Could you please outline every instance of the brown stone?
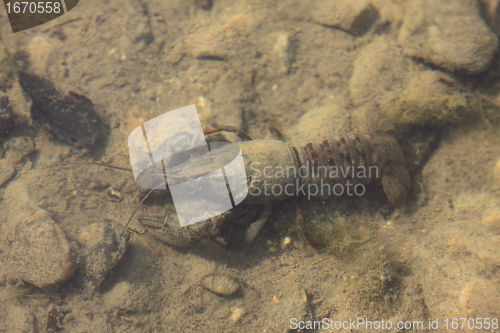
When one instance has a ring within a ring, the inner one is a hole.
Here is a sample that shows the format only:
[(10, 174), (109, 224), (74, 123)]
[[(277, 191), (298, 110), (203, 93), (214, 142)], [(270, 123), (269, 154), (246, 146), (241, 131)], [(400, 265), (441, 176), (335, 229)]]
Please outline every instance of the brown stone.
[(48, 292), (56, 291), (73, 273), (75, 266), (71, 248), (64, 234), (61, 229), (48, 215), (44, 210), (38, 209), (30, 214), (16, 225), (15, 229), (14, 240), (11, 245), (7, 263), (7, 274), (11, 279), (24, 281), (34, 285)]

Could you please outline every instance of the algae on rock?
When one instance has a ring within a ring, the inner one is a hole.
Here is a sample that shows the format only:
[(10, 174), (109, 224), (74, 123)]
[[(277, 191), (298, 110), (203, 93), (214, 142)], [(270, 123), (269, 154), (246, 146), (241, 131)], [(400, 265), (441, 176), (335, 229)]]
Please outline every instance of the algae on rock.
[(428, 70), (414, 74), (409, 80), (405, 87), (400, 91), (389, 92), (381, 98), (380, 103), (381, 112), (393, 120), (396, 125), (406, 125), (439, 126), (447, 124), (456, 124), (468, 120), (481, 113), (483, 106), (481, 98), (478, 94), (464, 89), (454, 82), (453, 79), (442, 73), (435, 71)]
[(387, 247), (385, 243), (368, 230), (357, 225), (354, 216), (349, 217), (337, 212), (333, 214), (321, 213), (312, 204), (306, 208), (308, 219), (304, 224), (307, 234), (311, 237), (322, 247), (321, 251), (342, 261), (345, 265), (346, 284), (345, 288), (356, 291), (362, 305), (383, 312), (390, 310), (397, 298), (400, 287), (402, 267), (393, 253)]

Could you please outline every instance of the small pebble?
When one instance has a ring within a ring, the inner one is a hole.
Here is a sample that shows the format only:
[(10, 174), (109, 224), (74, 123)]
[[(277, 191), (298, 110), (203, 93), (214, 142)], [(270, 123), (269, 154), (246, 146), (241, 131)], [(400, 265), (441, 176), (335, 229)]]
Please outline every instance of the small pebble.
[(277, 294), (279, 295), (273, 295), (272, 299), (273, 299), (274, 304), (276, 304), (276, 305), (280, 303), (283, 296), (283, 295), (280, 291), (280, 293)]
[(230, 308), (231, 314), (229, 317), (229, 319), (235, 322), (239, 320), (244, 314), (245, 316), (246, 311), (242, 308), (234, 307), (232, 307)]
[(223, 307), (218, 308), (213, 314), (215, 318), (222, 319), (228, 318), (232, 313), (230, 308), (226, 306), (221, 306)]
[(209, 274), (202, 279), (202, 286), (210, 291), (221, 296), (229, 296), (237, 292), (240, 288), (240, 284), (233, 278), (225, 275), (215, 274)]
[(284, 250), (291, 250), (293, 248), (292, 241), (291, 237), (287, 236), (283, 238), (281, 242), (281, 249)]
[(118, 202), (122, 201), (123, 200), (123, 196), (122, 195), (119, 191), (114, 189), (110, 187), (107, 191), (107, 198), (109, 201)]

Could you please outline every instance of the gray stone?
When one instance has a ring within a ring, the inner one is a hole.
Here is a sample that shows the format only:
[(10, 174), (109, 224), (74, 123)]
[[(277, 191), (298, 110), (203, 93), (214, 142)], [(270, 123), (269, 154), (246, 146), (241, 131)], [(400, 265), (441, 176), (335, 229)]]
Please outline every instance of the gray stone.
[(240, 285), (235, 279), (231, 277), (226, 275), (216, 274), (209, 274), (203, 278), (201, 283), (203, 287), (221, 296), (229, 296), (235, 293), (240, 289)]
[(401, 48), (385, 37), (379, 37), (362, 49), (354, 63), (354, 70), (349, 82), (349, 88), (352, 100), (357, 107), (351, 116), (353, 130), (362, 131), (369, 131), (388, 130), (394, 127), (399, 131), (415, 126), (440, 126), (444, 124), (456, 124), (467, 120), (482, 112), (483, 107), (480, 96), (463, 88), (450, 76), (439, 70), (432, 70), (423, 64), (419, 64), (408, 57), (404, 56)]
[(488, 27), (480, 15), (478, 3), (474, 0), (412, 0), (407, 3), (405, 18), (398, 37), (399, 42), (403, 46), (405, 55), (420, 58), (439, 67), (451, 71), (459, 70), (471, 74), (475, 74), (485, 71), (489, 65), (496, 51), (498, 43), (497, 37)]
[(326, 26), (336, 27), (342, 29), (353, 35), (363, 35), (368, 31), (378, 17), (378, 13), (368, 0), (358, 0), (354, 1), (350, 0), (315, 0), (311, 14), (313, 21)]
[(85, 228), (79, 237), (79, 242), (86, 246), (81, 250), (80, 257), (81, 255), (80, 266), (77, 272), (77, 276), (80, 283), (84, 288), (86, 292), (93, 292), (101, 285), (109, 271), (116, 266), (123, 256), (125, 252), (130, 233), (119, 224), (114, 221), (109, 220), (104, 222), (94, 223)]

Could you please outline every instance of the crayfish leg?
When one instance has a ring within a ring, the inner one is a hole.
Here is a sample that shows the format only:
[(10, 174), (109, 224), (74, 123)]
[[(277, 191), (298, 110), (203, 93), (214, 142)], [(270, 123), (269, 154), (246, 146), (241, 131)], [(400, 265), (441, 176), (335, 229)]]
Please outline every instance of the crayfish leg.
[(170, 223), (167, 223), (168, 215), (167, 217), (161, 216), (143, 216), (139, 218), (140, 223), (146, 228), (146, 233), (158, 240), (172, 246), (183, 248), (188, 247), (194, 244), (198, 240), (193, 238), (187, 228), (178, 227)]
[(215, 128), (206, 124), (203, 128), (205, 135), (206, 140), (212, 142), (228, 142), (232, 143), (247, 140), (251, 139), (242, 131), (238, 128), (233, 126), (224, 126)]

